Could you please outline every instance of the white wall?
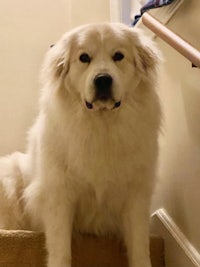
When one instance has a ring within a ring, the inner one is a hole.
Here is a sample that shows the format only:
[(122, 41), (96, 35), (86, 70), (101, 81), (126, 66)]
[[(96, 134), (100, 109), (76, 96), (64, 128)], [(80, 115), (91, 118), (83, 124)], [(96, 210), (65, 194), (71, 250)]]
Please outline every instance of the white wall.
[(109, 21), (109, 0), (55, 0), (23, 0), (17, 1), (8, 0), (1, 1), (0, 16), (0, 156), (16, 150), (23, 150), (25, 146), (26, 131), (30, 127), (37, 112), (37, 104), (39, 89), (38, 77), (41, 64), (44, 55), (50, 44), (54, 43), (60, 36), (64, 32), (74, 26), (84, 23), (99, 21)]
[[(160, 91), (164, 114), (163, 136), (161, 138), (161, 148), (160, 181), (154, 203), (154, 209), (164, 207), (193, 245), (200, 251), (200, 215), (199, 211), (200, 199), (200, 69), (191, 68), (191, 63), (184, 58), (166, 44), (158, 39), (156, 40), (164, 53), (165, 61), (162, 72), (161, 87)], [(185, 1), (168, 25), (173, 30), (200, 50), (200, 18), (199, 14), (200, 6), (200, 1), (192, 0)]]

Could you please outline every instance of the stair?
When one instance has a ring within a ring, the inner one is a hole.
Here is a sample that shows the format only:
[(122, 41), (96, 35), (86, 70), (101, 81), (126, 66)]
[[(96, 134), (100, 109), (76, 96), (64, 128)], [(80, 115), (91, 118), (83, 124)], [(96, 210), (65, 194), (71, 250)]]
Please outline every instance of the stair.
[[(0, 267), (45, 267), (45, 260), (46, 256), (45, 245), (45, 238), (43, 234), (35, 232), (18, 230), (16, 231), (0, 230)], [(125, 247), (124, 247), (122, 243), (114, 238), (97, 237), (90, 235), (82, 235), (72, 239), (72, 267), (128, 267)], [(164, 243), (162, 238), (154, 236), (151, 236), (150, 241), (150, 247), (152, 267), (164, 267)]]

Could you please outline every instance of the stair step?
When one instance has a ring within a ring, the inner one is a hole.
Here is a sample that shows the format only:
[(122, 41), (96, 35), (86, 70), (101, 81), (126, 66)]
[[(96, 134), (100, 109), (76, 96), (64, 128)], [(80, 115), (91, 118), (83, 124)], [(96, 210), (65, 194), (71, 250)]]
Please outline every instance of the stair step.
[[(46, 256), (45, 245), (45, 238), (42, 233), (18, 230), (0, 230), (0, 267), (45, 267), (45, 260)], [(125, 247), (121, 242), (114, 238), (97, 237), (92, 235), (81, 235), (73, 239), (72, 244), (72, 267), (128, 267)], [(151, 236), (150, 241), (150, 247), (152, 267), (164, 267), (164, 243), (162, 238), (154, 236)]]

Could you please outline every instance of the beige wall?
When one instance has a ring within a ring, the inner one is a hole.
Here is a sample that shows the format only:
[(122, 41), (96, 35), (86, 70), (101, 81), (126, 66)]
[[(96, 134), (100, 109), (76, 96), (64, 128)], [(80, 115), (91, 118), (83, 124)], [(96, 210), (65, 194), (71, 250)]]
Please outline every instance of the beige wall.
[[(161, 87), (160, 95), (163, 105), (164, 117), (163, 134), (161, 138), (161, 144), (160, 181), (154, 203), (154, 209), (164, 207), (172, 217), (187, 237), (198, 250), (200, 253), (200, 215), (199, 211), (200, 201), (200, 69), (191, 68), (191, 63), (185, 59), (165, 43), (157, 39), (157, 41), (162, 50), (165, 60), (162, 72)], [(199, 14), (200, 6), (200, 1), (191, 0), (185, 2), (170, 22), (168, 26), (191, 43), (200, 50), (200, 18)]]
[(17, 1), (7, 0), (1, 2), (0, 15), (0, 156), (16, 150), (23, 150), (25, 146), (26, 131), (32, 123), (37, 111), (37, 102), (39, 90), (38, 75), (43, 57), (50, 44), (54, 43), (62, 33), (74, 26), (84, 23), (99, 21), (109, 21), (109, 0), (103, 0), (31, 0), (27, 1), (25, 0)]
[(70, 18), (70, 27), (73, 27), (82, 24), (95, 22), (102, 21), (110, 21), (110, 1), (108, 0), (71, 0), (70, 3), (70, 10), (69, 14)]

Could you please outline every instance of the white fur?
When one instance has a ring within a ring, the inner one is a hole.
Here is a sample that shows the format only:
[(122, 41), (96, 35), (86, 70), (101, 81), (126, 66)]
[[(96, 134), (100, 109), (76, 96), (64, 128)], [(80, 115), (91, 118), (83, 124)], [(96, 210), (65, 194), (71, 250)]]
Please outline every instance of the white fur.
[[(42, 73), (43, 88), (41, 94), (39, 115), (29, 134), (28, 147), (26, 154), (16, 153), (0, 160), (0, 226), (7, 229), (16, 228), (44, 229), (46, 236), (46, 241), (48, 252), (48, 267), (71, 267), (71, 240), (72, 230), (100, 235), (115, 234), (123, 238), (127, 247), (130, 267), (150, 267), (148, 226), (150, 201), (155, 182), (155, 174), (158, 151), (158, 136), (160, 121), (160, 107), (156, 92), (158, 56), (157, 51), (151, 41), (135, 30), (120, 24), (99, 24), (82, 26), (64, 35), (61, 39), (47, 54)], [(94, 99), (94, 77), (99, 73), (107, 73), (113, 77), (113, 98), (106, 102)], [(81, 53), (88, 53), (91, 58), (90, 64), (80, 62), (79, 57)], [(124, 58), (120, 61), (113, 61), (113, 54), (117, 51), (123, 52)], [(93, 104), (93, 109), (86, 109), (85, 100)], [(121, 100), (121, 106), (113, 109), (114, 104)]]

